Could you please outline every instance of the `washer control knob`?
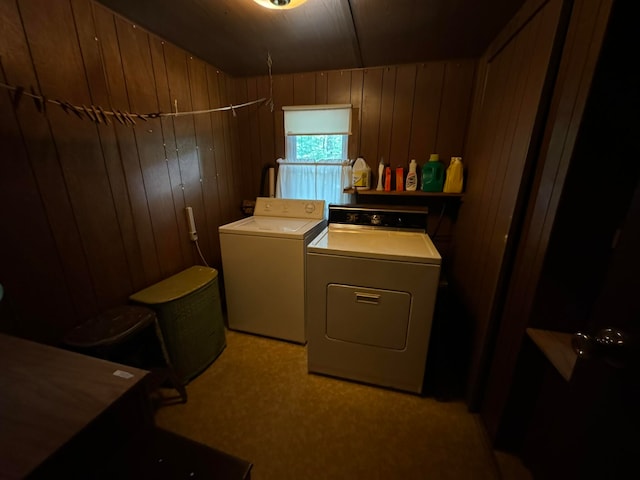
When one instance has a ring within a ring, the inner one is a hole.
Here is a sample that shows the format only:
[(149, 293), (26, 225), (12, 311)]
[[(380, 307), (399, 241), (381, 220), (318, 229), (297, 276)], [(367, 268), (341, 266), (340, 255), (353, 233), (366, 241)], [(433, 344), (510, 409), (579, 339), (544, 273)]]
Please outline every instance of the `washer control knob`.
[(313, 213), (314, 212), (316, 208), (314, 204), (312, 203), (307, 203), (305, 206), (305, 212), (309, 214)]
[(380, 225), (382, 221), (382, 219), (381, 215), (375, 214), (374, 213), (371, 217), (371, 224), (374, 225)]

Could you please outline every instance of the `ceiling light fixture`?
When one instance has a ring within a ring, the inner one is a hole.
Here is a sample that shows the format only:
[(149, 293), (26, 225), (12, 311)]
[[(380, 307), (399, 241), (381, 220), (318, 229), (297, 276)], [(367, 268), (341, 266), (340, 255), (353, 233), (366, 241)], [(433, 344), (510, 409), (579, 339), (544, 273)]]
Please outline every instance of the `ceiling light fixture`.
[(301, 5), (308, 0), (254, 0), (254, 2), (263, 7), (271, 9), (275, 9), (282, 10), (295, 8)]

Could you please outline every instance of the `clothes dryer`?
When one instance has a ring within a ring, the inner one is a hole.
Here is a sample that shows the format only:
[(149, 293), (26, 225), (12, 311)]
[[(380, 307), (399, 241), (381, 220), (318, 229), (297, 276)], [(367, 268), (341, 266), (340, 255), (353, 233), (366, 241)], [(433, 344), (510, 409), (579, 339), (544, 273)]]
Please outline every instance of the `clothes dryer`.
[(426, 232), (427, 209), (419, 209), (342, 205), (329, 205), (329, 226), (309, 244), (307, 251), (307, 279), (308, 371), (418, 393), (422, 392), (433, 315), (440, 274), (441, 257)]

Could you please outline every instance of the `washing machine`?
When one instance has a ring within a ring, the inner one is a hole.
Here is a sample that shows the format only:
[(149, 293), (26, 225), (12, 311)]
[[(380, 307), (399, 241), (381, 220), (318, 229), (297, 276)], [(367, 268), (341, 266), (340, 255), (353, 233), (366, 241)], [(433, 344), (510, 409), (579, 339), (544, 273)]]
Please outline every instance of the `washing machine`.
[(441, 257), (426, 231), (428, 212), (426, 208), (383, 207), (364, 205), (329, 205), (328, 226), (307, 246), (307, 338), (308, 371), (416, 393), (422, 392), (432, 322), (440, 275)]
[(303, 344), (306, 343), (305, 308), (306, 248), (309, 242), (325, 228), (327, 223), (324, 217), (325, 202), (321, 200), (310, 200), (257, 197), (253, 215), (219, 227), (222, 266), (228, 325), (232, 329)]

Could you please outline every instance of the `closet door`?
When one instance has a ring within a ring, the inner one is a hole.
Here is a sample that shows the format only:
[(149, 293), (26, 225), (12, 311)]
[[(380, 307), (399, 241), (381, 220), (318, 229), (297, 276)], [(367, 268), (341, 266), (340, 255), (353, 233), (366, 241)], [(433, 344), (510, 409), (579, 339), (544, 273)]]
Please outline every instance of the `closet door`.
[(484, 372), (491, 357), (491, 341), (496, 329), (496, 315), (509, 266), (509, 255), (514, 247), (532, 166), (535, 162), (540, 133), (549, 101), (547, 88), (556, 77), (554, 54), (563, 36), (563, 22), (566, 6), (562, 0), (528, 1), (495, 41), (483, 58), (477, 83), (468, 143), (464, 154), (468, 177), (464, 199), (456, 226), (452, 259), (452, 282), (460, 294), (472, 322), (473, 335), (469, 378), (468, 401), (472, 409), (477, 409), (482, 392)]

